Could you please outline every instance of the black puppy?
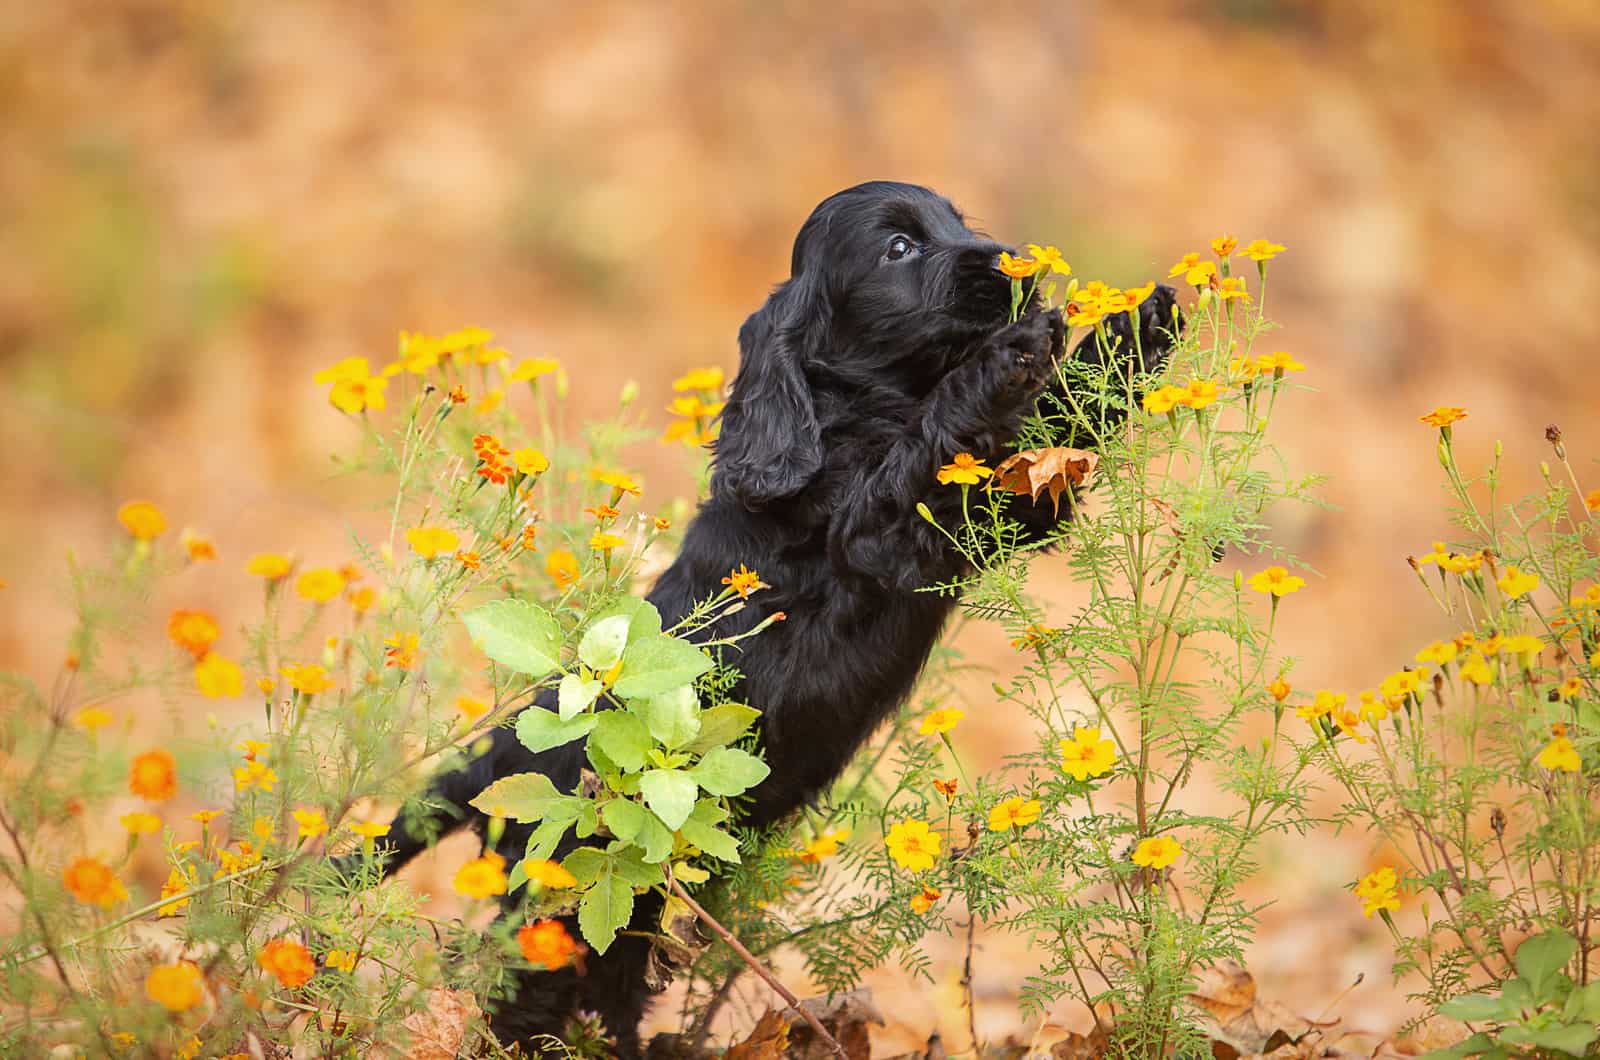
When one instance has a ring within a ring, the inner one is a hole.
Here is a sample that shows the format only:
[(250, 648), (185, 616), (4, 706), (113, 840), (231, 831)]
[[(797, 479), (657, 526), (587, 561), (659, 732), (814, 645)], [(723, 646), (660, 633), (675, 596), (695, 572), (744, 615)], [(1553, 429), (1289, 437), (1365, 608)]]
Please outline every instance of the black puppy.
[[(915, 510), (923, 502), (946, 528), (960, 523), (960, 490), (936, 484), (936, 471), (962, 451), (996, 462), (1055, 376), (1065, 334), (1059, 313), (1033, 310), (1010, 324), (1011, 281), (997, 270), (1002, 246), (972, 232), (951, 203), (925, 187), (874, 181), (833, 195), (818, 206), (796, 237), (791, 275), (740, 329), (741, 362), (722, 421), (708, 498), (687, 530), (681, 553), (648, 595), (669, 625), (716, 591), (731, 566), (746, 563), (771, 585), (714, 631), (721, 636), (742, 632), (780, 609), (788, 618), (747, 642), (736, 663), (745, 676), (738, 697), (761, 711), (760, 740), (772, 774), (754, 790), (743, 824), (770, 825), (821, 794), (879, 723), (905, 700), (956, 601), (951, 596), (917, 591), (961, 575), (964, 561)], [(520, 975), (515, 996), (502, 1001), (491, 1026), (507, 1042), (560, 1033), (580, 1007), (602, 1016), (623, 1057), (638, 1055), (649, 941), (625, 933), (583, 969)], [(563, 791), (575, 790), (586, 760), (581, 742), (533, 755), (505, 727), (495, 732), (491, 749), (462, 771), (438, 777), (431, 798), (462, 808), (497, 776), (533, 770), (545, 774)], [(1142, 306), (1140, 348), (1153, 366), (1171, 345), (1174, 293), (1163, 286)], [(401, 821), (394, 830), (390, 870), (424, 849), (428, 834), (460, 820)], [(1013, 513), (1037, 539), (1053, 532), (1057, 517), (1049, 507), (1014, 498)], [(510, 825), (498, 844), (509, 863), (521, 858), (531, 826)], [(647, 932), (661, 905), (645, 897), (636, 906), (634, 925)], [(1111, 331), (1132, 352), (1125, 313)], [(1076, 355), (1098, 359), (1098, 352), (1081, 344)], [(481, 833), (485, 819), (466, 812)]]

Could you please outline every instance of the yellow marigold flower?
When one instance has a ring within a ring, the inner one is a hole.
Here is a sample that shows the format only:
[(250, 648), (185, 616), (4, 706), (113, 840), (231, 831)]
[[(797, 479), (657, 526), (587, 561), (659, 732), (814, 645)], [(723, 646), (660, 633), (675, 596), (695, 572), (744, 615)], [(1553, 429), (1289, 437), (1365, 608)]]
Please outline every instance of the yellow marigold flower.
[(81, 903), (107, 909), (128, 899), (128, 893), (112, 869), (93, 857), (80, 857), (71, 863), (63, 872), (63, 882), (70, 893)]
[(345, 589), (345, 579), (337, 570), (330, 568), (315, 568), (307, 571), (300, 575), (295, 584), (296, 594), (302, 598), (320, 604), (325, 604), (338, 597)]
[(334, 683), (324, 666), (316, 664), (299, 664), (282, 667), (279, 672), (286, 677), (294, 689), (308, 696), (318, 694), (334, 687)]
[(559, 588), (564, 589), (577, 582), (580, 572), (579, 566), (572, 552), (564, 547), (550, 551), (545, 562), (545, 572)]
[(1494, 677), (1493, 671), (1485, 658), (1481, 653), (1474, 650), (1460, 666), (1460, 675), (1463, 679), (1482, 686), (1492, 684)]
[(171, 1012), (185, 1012), (199, 1005), (204, 1000), (204, 985), (202, 973), (195, 963), (181, 960), (172, 964), (163, 964), (153, 967), (147, 975), (145, 982), (145, 992), (147, 997)]
[(1584, 503), (1587, 509), (1591, 511), (1600, 510), (1600, 489), (1589, 492), (1584, 498)]
[(557, 371), (560, 366), (558, 360), (546, 358), (536, 358), (522, 360), (512, 369), (507, 378), (509, 382), (521, 382), (534, 380)]
[(1280, 597), (1296, 592), (1307, 584), (1304, 579), (1290, 574), (1286, 568), (1281, 566), (1271, 566), (1253, 575), (1248, 579), (1248, 583), (1253, 590), (1276, 597)]
[(1401, 699), (1410, 695), (1422, 696), (1426, 671), (1402, 670), (1390, 674), (1383, 678), (1379, 687), (1379, 694), (1388, 699)]
[(1215, 380), (1193, 380), (1186, 387), (1176, 388), (1178, 392), (1172, 396), (1174, 404), (1189, 407), (1197, 410), (1209, 406), (1228, 388)]
[(1232, 255), (1237, 245), (1237, 240), (1232, 234), (1225, 234), (1212, 240), (1210, 244), (1213, 251), (1219, 258), (1225, 258)]
[(311, 839), (326, 834), (328, 828), (328, 824), (322, 810), (311, 810), (297, 809), (291, 812), (297, 826), (297, 839)]
[(1283, 245), (1278, 244), (1262, 239), (1257, 239), (1248, 244), (1245, 249), (1239, 252), (1241, 256), (1245, 256), (1257, 262), (1262, 262), (1270, 260), (1287, 248)]
[(1363, 915), (1369, 919), (1375, 912), (1386, 910), (1398, 910), (1400, 905), (1397, 893), (1398, 880), (1395, 871), (1384, 865), (1361, 879), (1355, 887), (1355, 893), (1363, 902)]
[(166, 518), (160, 508), (148, 501), (137, 500), (127, 502), (120, 506), (117, 512), (117, 519), (129, 534), (138, 541), (150, 541), (164, 533), (167, 528)]
[(1313, 703), (1296, 707), (1297, 716), (1309, 722), (1314, 722), (1321, 717), (1330, 716), (1338, 709), (1344, 706), (1347, 700), (1347, 695), (1319, 689), (1315, 694)]
[(407, 530), (405, 536), (412, 549), (425, 559), (431, 560), (441, 554), (457, 551), (459, 544), (459, 537), (454, 531), (440, 527), (415, 527)]
[(165, 902), (157, 910), (159, 917), (177, 916), (191, 901), (190, 897), (176, 898), (197, 884), (197, 878), (193, 870), (186, 867), (175, 866), (171, 870), (161, 889), (160, 896)]
[(1056, 628), (1040, 624), (1031, 624), (1026, 627), (1021, 636), (1012, 639), (1011, 644), (1012, 648), (1019, 651), (1035, 650), (1049, 643), (1050, 639), (1060, 631)]
[(558, 890), (571, 888), (577, 885), (577, 879), (559, 863), (549, 860), (523, 860), (522, 868), (530, 881), (548, 889)]
[(1216, 274), (1216, 265), (1210, 261), (1202, 261), (1198, 253), (1191, 252), (1183, 256), (1169, 271), (1168, 277), (1172, 278), (1182, 276), (1187, 284), (1197, 287), (1207, 285)]
[(945, 799), (949, 803), (953, 802), (958, 788), (958, 782), (955, 777), (941, 780), (936, 778), (933, 782), (935, 788)]
[(129, 788), (132, 793), (148, 801), (156, 802), (165, 801), (175, 795), (177, 789), (176, 764), (172, 755), (164, 750), (157, 749), (140, 754), (133, 761), (130, 769)]
[(504, 390), (498, 388), (487, 392), (474, 408), (479, 415), (487, 415), (495, 411), (504, 400)]
[(331, 404), (342, 411), (351, 414), (359, 413), (368, 408), (382, 411), (386, 406), (385, 392), (389, 380), (385, 375), (371, 376), (368, 359), (361, 357), (349, 357), (314, 375), (314, 383), (332, 386), (328, 396)]
[(1109, 772), (1115, 761), (1115, 745), (1111, 739), (1102, 739), (1100, 727), (1075, 727), (1071, 739), (1061, 739), (1058, 745), (1063, 756), (1062, 769), (1076, 780), (1082, 782), (1092, 777), (1099, 777)]
[(1468, 412), (1465, 408), (1450, 406), (1439, 406), (1432, 411), (1420, 417), (1420, 422), (1440, 428), (1444, 428), (1468, 417)]
[(1130, 311), (1137, 309), (1154, 292), (1156, 285), (1153, 280), (1138, 288), (1127, 288), (1122, 291), (1122, 295), (1125, 305), (1125, 310)]
[(630, 476), (624, 473), (595, 468), (590, 471), (590, 478), (595, 481), (612, 487), (614, 494), (613, 504), (623, 494), (639, 495), (641, 491), (638, 483)]
[(223, 811), (218, 809), (209, 809), (192, 812), (188, 817), (204, 826), (208, 825), (211, 821), (223, 815)]
[(275, 830), (274, 822), (269, 817), (257, 815), (252, 822), (252, 832), (265, 843), (272, 840)]
[(417, 661), (419, 638), (418, 634), (396, 632), (383, 642), (385, 646), (386, 668), (412, 669)]
[(364, 614), (375, 605), (377, 597), (377, 591), (369, 586), (352, 590), (346, 596), (347, 601), (356, 614)]
[(514, 450), (511, 454), (511, 459), (518, 471), (526, 475), (540, 475), (550, 467), (549, 460), (542, 451), (536, 448), (527, 447)]
[(1569, 677), (1558, 686), (1557, 691), (1559, 698), (1565, 701), (1569, 701), (1577, 697), (1583, 690), (1583, 680), (1575, 675)]
[(132, 835), (150, 834), (158, 831), (161, 825), (161, 818), (147, 812), (135, 811), (122, 816), (119, 820), (123, 827)]
[(602, 531), (596, 531), (589, 540), (589, 546), (593, 551), (608, 552), (616, 548), (627, 544), (627, 539), (620, 535)]
[(1515, 599), (1524, 595), (1536, 588), (1540, 582), (1539, 576), (1532, 572), (1525, 572), (1514, 565), (1508, 565), (1506, 573), (1496, 582), (1500, 589), (1508, 598)]
[(247, 573), (264, 578), (269, 581), (275, 581), (284, 577), (292, 569), (293, 561), (291, 557), (276, 553), (260, 553), (252, 556), (247, 563), (245, 569)]
[(1023, 279), (1033, 275), (1042, 267), (1040, 262), (1027, 258), (1015, 258), (1008, 252), (1002, 252), (999, 257), (998, 268), (1006, 276), (1012, 279)]
[(1018, 796), (1003, 800), (991, 809), (988, 816), (989, 831), (1004, 832), (1015, 828), (1020, 829), (1037, 820), (1041, 813), (1041, 803), (1037, 800), (1026, 800)]
[(727, 586), (742, 598), (747, 598), (751, 593), (767, 586), (761, 581), (758, 572), (747, 569), (742, 563), (738, 568), (731, 571), (729, 576), (723, 578), (720, 583)]
[(1153, 414), (1166, 414), (1178, 404), (1180, 398), (1185, 398), (1188, 393), (1187, 389), (1169, 385), (1164, 385), (1144, 395), (1142, 402), (1144, 410)]
[(654, 528), (659, 532), (665, 532), (670, 529), (671, 523), (669, 519), (658, 517), (653, 520)]
[(472, 722), (488, 713), (490, 707), (488, 703), (466, 695), (460, 695), (455, 702), (455, 708), (468, 722)]
[(384, 837), (389, 833), (391, 826), (387, 824), (383, 824), (368, 822), (350, 824), (351, 831), (364, 838), (373, 839)]
[(195, 666), (194, 677), (196, 688), (203, 695), (209, 698), (232, 698), (241, 695), (243, 690), (243, 673), (235, 662), (214, 652), (207, 652)]
[(841, 841), (849, 837), (851, 831), (846, 828), (830, 828), (808, 842), (803, 850), (796, 855), (799, 861), (815, 864), (837, 854)]
[(967, 451), (955, 455), (950, 463), (942, 467), (937, 474), (937, 481), (943, 485), (955, 484), (970, 485), (979, 483), (993, 474), (993, 470)]
[(910, 900), (910, 908), (919, 915), (925, 915), (942, 895), (939, 889), (930, 886), (924, 885), (921, 892)]
[(205, 536), (189, 528), (185, 528), (180, 534), (180, 544), (183, 548), (190, 562), (213, 561), (217, 559), (217, 553), (214, 542)]
[(473, 551), (459, 552), (456, 555), (457, 560), (465, 570), (473, 571), (477, 571), (481, 569), (481, 558), (477, 552)]
[(1345, 706), (1341, 706), (1332, 712), (1330, 716), (1338, 730), (1359, 743), (1366, 743), (1366, 738), (1359, 731), (1357, 727), (1361, 718), (1357, 711)]
[(724, 373), (720, 367), (712, 366), (692, 370), (672, 382), (673, 389), (678, 392), (697, 390), (718, 391), (724, 383)]
[(357, 956), (354, 951), (332, 950), (327, 953), (324, 959), (325, 967), (347, 973), (353, 973), (357, 963)]
[(1476, 571), (1482, 567), (1485, 555), (1481, 552), (1470, 554), (1451, 554), (1437, 560), (1439, 567), (1450, 573), (1460, 574)]
[(1244, 280), (1239, 277), (1227, 277), (1220, 280), (1216, 289), (1216, 295), (1221, 301), (1240, 300), (1249, 302), (1253, 300), (1246, 288)]
[(109, 724), (115, 719), (112, 713), (100, 706), (87, 706), (77, 711), (73, 716), (73, 724), (86, 731), (92, 732)]
[(1161, 870), (1173, 864), (1182, 853), (1181, 843), (1169, 836), (1159, 836), (1144, 839), (1139, 842), (1132, 856), (1133, 863), (1155, 870)]
[(261, 852), (255, 848), (253, 843), (247, 840), (240, 840), (238, 852), (226, 850), (218, 852), (218, 859), (224, 874), (233, 874), (260, 863), (262, 859)]
[(547, 919), (531, 923), (519, 929), (517, 936), (518, 947), (525, 960), (546, 970), (557, 970), (571, 963), (578, 950), (578, 945), (560, 921)]
[(1522, 634), (1505, 638), (1500, 645), (1501, 654), (1521, 656), (1522, 666), (1532, 667), (1545, 647), (1544, 643), (1539, 637), (1527, 634)]
[(278, 779), (276, 772), (264, 763), (257, 761), (251, 761), (234, 769), (233, 774), (237, 791), (244, 791), (256, 786), (266, 792), (272, 792)]
[(1028, 253), (1037, 263), (1038, 267), (1063, 276), (1070, 276), (1072, 271), (1070, 266), (1063, 258), (1058, 248), (1052, 245), (1042, 247), (1036, 244), (1030, 243), (1025, 248)]
[(966, 716), (966, 712), (958, 708), (940, 708), (931, 712), (923, 718), (919, 726), (919, 732), (924, 735), (940, 734), (950, 732)]
[(1389, 700), (1377, 698), (1371, 690), (1360, 692), (1358, 712), (1360, 718), (1375, 726), (1390, 715), (1394, 705)]
[(1435, 641), (1417, 653), (1414, 658), (1416, 662), (1436, 664), (1441, 667), (1454, 661), (1458, 654), (1460, 648), (1452, 641)]
[(1259, 354), (1256, 361), (1256, 369), (1263, 374), (1268, 373), (1300, 372), (1305, 370), (1305, 365), (1294, 358), (1290, 353), (1280, 351), (1269, 354)]
[(893, 824), (885, 840), (892, 859), (903, 868), (913, 872), (932, 868), (941, 850), (942, 838), (939, 834), (931, 832), (926, 822), (913, 818)]
[(315, 965), (310, 953), (304, 946), (295, 940), (285, 938), (274, 940), (266, 944), (257, 955), (257, 963), (276, 979), (284, 987), (292, 990), (303, 986), (315, 973)]
[(1564, 735), (1557, 735), (1538, 754), (1536, 760), (1541, 767), (1553, 771), (1579, 772), (1581, 765), (1581, 759), (1570, 739)]
[(455, 891), (465, 897), (479, 899), (505, 894), (507, 890), (507, 878), (503, 870), (505, 862), (503, 857), (490, 850), (482, 856), (467, 862), (455, 874), (452, 885)]
[(1276, 702), (1282, 703), (1292, 693), (1292, 686), (1280, 675), (1267, 685), (1267, 689)]

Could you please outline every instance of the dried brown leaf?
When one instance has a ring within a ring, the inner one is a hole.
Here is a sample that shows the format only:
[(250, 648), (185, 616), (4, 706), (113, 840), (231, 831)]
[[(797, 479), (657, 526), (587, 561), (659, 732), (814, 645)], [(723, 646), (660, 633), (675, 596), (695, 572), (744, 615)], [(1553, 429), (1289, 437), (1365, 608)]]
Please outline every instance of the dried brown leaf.
[(1055, 512), (1059, 515), (1059, 498), (1070, 489), (1087, 484), (1099, 462), (1098, 454), (1083, 450), (1059, 447), (1019, 451), (996, 466), (994, 479), (999, 487), (1018, 495), (1028, 495), (1036, 504), (1042, 493), (1049, 491)]

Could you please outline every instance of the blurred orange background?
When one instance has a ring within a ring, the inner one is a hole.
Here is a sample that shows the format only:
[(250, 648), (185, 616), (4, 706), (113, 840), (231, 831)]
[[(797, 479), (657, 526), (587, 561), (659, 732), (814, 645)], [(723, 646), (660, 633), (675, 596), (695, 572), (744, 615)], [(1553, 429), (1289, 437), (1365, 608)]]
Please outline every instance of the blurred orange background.
[[(1466, 467), (1480, 465), (1503, 437), (1510, 494), (1536, 486), (1546, 423), (1560, 423), (1581, 474), (1600, 450), (1600, 395), (1591, 376), (1600, 304), (1600, 8), (1590, 1), (1331, 0), (974, 5), (748, 3), (228, 4), (194, 0), (65, 0), (11, 5), (0, 16), (0, 496), (0, 665), (49, 679), (71, 629), (64, 552), (103, 553), (121, 500), (142, 496), (218, 540), (223, 560), (189, 600), (224, 614), (253, 587), (238, 569), (248, 552), (277, 548), (339, 559), (365, 512), (326, 461), (355, 435), (310, 376), (345, 355), (388, 360), (398, 331), (489, 326), (516, 357), (555, 356), (570, 368), (575, 415), (609, 413), (625, 379), (663, 406), (673, 377), (694, 364), (736, 365), (735, 330), (786, 272), (793, 234), (818, 199), (863, 179), (898, 178), (937, 187), (999, 239), (1057, 243), (1082, 277), (1137, 284), (1224, 231), (1288, 245), (1273, 267), (1268, 306), (1316, 392), (1291, 396), (1277, 432), (1292, 470), (1327, 474), (1329, 508), (1276, 511), (1276, 537), (1318, 574), (1279, 621), (1298, 687), (1362, 688), (1446, 631), (1403, 562), (1447, 531), (1430, 430), (1416, 416), (1439, 403), (1469, 407), (1456, 444)], [(1360, 837), (1317, 834), (1287, 844), (1270, 861), (1257, 896), (1279, 899), (1250, 958), (1265, 986), (1313, 1017), (1363, 971), (1367, 980), (1335, 1006), (1352, 1025), (1382, 1034), (1410, 1013), (1388, 978), (1389, 940), (1343, 890), (1373, 853)], [(938, 951), (938, 990), (909, 990), (890, 972), (875, 979), (897, 1043), (939, 1027), (964, 1042), (955, 947)], [(1010, 997), (1028, 957), (1016, 940), (987, 939), (977, 959), (982, 1031), (1023, 1034)], [(694, 489), (680, 453), (648, 444), (633, 454), (657, 503)], [(981, 708), (981, 681), (961, 736), (973, 755), (994, 760), (1015, 741), (1013, 720)], [(1040, 571), (1036, 590), (1069, 610), (1077, 596), (1058, 572)], [(979, 659), (1009, 667), (1003, 636), (988, 630), (970, 643)]]

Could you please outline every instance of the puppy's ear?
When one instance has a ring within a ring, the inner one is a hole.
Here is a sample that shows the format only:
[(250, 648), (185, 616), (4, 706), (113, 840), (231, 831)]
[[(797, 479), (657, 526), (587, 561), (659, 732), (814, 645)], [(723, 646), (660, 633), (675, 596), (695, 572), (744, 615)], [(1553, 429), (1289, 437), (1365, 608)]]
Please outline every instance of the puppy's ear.
[(741, 360), (722, 419), (720, 434), (714, 445), (715, 473), (712, 485), (715, 495), (731, 498), (750, 510), (758, 510), (799, 493), (820, 470), (823, 460), (820, 432), (810, 387), (803, 368), (806, 358), (821, 349), (829, 326), (827, 299), (802, 274), (776, 289), (762, 308), (748, 318), (739, 333)]

